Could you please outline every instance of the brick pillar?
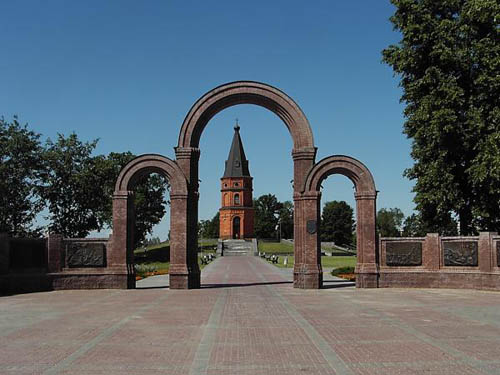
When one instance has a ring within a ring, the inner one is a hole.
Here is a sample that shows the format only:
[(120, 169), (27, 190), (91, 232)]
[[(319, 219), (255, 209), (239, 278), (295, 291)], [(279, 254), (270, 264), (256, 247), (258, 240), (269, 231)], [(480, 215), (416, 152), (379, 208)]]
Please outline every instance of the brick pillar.
[(0, 275), (3, 274), (7, 274), (9, 271), (10, 257), (10, 253), (9, 238), (7, 233), (0, 233)]
[(377, 251), (376, 228), (376, 194), (370, 193), (355, 193), (357, 212), (357, 222), (356, 226), (357, 238), (357, 264), (355, 269), (356, 277), (356, 287), (361, 288), (378, 288), (378, 262)]
[(422, 260), (422, 264), (426, 270), (439, 270), (441, 266), (440, 241), (440, 235), (436, 233), (428, 233), (426, 236), (423, 248)]
[(292, 149), (292, 156), (294, 163), (294, 180), (293, 184), (294, 188), (294, 192), (302, 192), (304, 186), (303, 186), (309, 171), (313, 166), (315, 162), (315, 158), (317, 149), (313, 147), (307, 147), (309, 148)]
[(493, 232), (480, 232), (479, 236), (478, 249), (478, 262), (479, 268), (481, 272), (491, 272), (493, 269), (493, 262), (495, 258), (493, 252), (497, 250), (493, 248), (493, 242), (492, 237), (497, 234)]
[[(188, 180), (188, 194), (186, 202), (186, 223), (184, 235), (186, 239), (186, 260), (188, 276), (187, 283), (184, 287), (190, 288), (200, 288), (200, 271), (197, 258), (198, 242), (198, 205), (199, 195), (198, 168), (200, 152), (199, 148), (185, 147), (175, 147), (176, 161), (179, 166)], [(173, 211), (173, 207), (170, 209)]]
[(62, 262), (62, 252), (64, 251), (63, 246), (63, 236), (59, 234), (48, 234), (47, 245), (48, 267), (48, 273), (54, 273), (61, 272), (64, 265)]
[(320, 192), (310, 192), (301, 194), (295, 193), (294, 196), (295, 207), (294, 244), (295, 262), (294, 267), (294, 287), (305, 289), (319, 289), (322, 285), (322, 274), (320, 244), (319, 234), (320, 212)]
[(133, 238), (131, 233), (134, 230), (128, 230), (134, 227), (132, 226), (134, 218), (133, 207), (133, 193), (128, 191), (118, 191), (113, 196), (113, 229), (112, 242), (107, 253), (107, 268), (114, 271), (127, 274), (127, 283), (126, 287), (130, 289), (135, 287), (135, 271), (133, 267)]

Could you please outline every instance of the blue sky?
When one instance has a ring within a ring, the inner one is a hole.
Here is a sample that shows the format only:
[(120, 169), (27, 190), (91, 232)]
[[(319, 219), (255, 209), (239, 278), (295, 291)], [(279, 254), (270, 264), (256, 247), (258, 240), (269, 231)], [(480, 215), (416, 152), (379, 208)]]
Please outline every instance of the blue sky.
[[(328, 1), (139, 1), (0, 1), (0, 84), (0, 114), (9, 119), (15, 114), (46, 138), (75, 131), (82, 140), (100, 139), (96, 153), (129, 151), (136, 153), (159, 153), (172, 158), (183, 119), (196, 100), (206, 92), (221, 84), (238, 80), (255, 80), (278, 87), (296, 101), (309, 119), (318, 149), (317, 160), (333, 154), (349, 155), (363, 161), (373, 173), (379, 194), (378, 207), (399, 207), (408, 215), (413, 209), (412, 183), (401, 175), (411, 165), (410, 150), (411, 143), (402, 133), (403, 107), (399, 102), (401, 91), (390, 67), (381, 63), (381, 49), (400, 40), (388, 19), (395, 10), (388, 0)], [(273, 113), (257, 106), (241, 105), (226, 109), (212, 119), (202, 135), (200, 169), (200, 219), (210, 219), (218, 210), (220, 201), (219, 182), (229, 150), (235, 118), (239, 119), (244, 146), (254, 180), (254, 196), (273, 192), (282, 201), (292, 199), (290, 182), (292, 178), (291, 139), (285, 126)], [(352, 183), (344, 176), (331, 176), (323, 185), (323, 201), (344, 199), (354, 206)], [(154, 231), (163, 239), (168, 231), (168, 216)]]

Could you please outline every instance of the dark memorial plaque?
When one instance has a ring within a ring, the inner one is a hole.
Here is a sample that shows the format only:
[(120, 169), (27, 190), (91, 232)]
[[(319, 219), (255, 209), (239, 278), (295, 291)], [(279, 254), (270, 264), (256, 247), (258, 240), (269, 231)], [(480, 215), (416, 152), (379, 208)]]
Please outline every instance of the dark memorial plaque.
[(67, 263), (68, 267), (105, 267), (105, 258), (106, 248), (104, 243), (80, 242), (70, 242), (67, 246), (66, 255)]
[(306, 224), (307, 233), (312, 234), (316, 233), (317, 229), (317, 224), (316, 220), (308, 220)]
[(500, 241), (497, 241), (496, 244), (497, 261), (497, 267), (500, 267)]
[(422, 242), (395, 242), (388, 241), (386, 244), (386, 266), (422, 266)]
[(453, 241), (447, 241), (443, 242), (444, 258), (444, 266), (456, 266), (473, 267), (478, 266), (478, 242)]

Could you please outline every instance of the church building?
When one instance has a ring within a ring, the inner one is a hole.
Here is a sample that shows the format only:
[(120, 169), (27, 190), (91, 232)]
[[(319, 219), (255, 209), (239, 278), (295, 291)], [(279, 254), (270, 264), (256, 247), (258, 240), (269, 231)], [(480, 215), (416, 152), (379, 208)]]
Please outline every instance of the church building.
[(220, 210), (220, 239), (241, 239), (254, 237), (254, 213), (252, 191), (253, 191), (252, 182), (253, 178), (249, 175), (248, 160), (246, 159), (239, 131), (240, 128), (237, 123), (234, 128), (235, 132), (233, 138), (228, 158), (225, 164), (225, 170), (221, 182), (222, 203)]

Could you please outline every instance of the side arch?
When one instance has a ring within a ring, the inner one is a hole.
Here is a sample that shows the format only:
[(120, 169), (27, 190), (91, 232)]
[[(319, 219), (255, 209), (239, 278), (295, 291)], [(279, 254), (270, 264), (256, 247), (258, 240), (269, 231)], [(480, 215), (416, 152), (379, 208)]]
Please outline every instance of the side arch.
[[(301, 192), (294, 195), (296, 210), (299, 222), (297, 228), (295, 242), (301, 245), (295, 250), (296, 268), (294, 272), (296, 276), (294, 282), (301, 287), (307, 287), (311, 285), (320, 287), (322, 282), (320, 235), (320, 213), (321, 183), (329, 176), (333, 174), (340, 174), (349, 178), (355, 186), (356, 212), (357, 262), (355, 270), (356, 276), (356, 286), (362, 288), (378, 287), (378, 259), (376, 229), (376, 200), (377, 192), (372, 174), (365, 165), (358, 160), (344, 155), (334, 155), (325, 158), (314, 165), (308, 173)], [(307, 271), (305, 272), (300, 273), (301, 268)]]
[(125, 165), (118, 176), (113, 197), (113, 229), (111, 250), (108, 255), (108, 264), (116, 270), (123, 270), (127, 275), (127, 288), (135, 288), (135, 278), (133, 246), (133, 231), (135, 220), (133, 197), (133, 189), (139, 178), (152, 173), (158, 173), (164, 176), (170, 185), (170, 267), (169, 271), (170, 277), (170, 289), (200, 288), (200, 272), (196, 259), (196, 246), (188, 246), (187, 236), (189, 219), (189, 188), (187, 180), (182, 170), (176, 162), (164, 156), (155, 154), (146, 154), (137, 157)]
[(236, 81), (219, 86), (209, 91), (195, 102), (185, 118), (180, 131), (178, 142), (178, 148), (198, 148), (201, 135), (205, 127), (212, 117), (224, 109), (239, 104), (254, 104), (268, 109), (282, 119), (289, 131), (293, 139), (294, 149), (314, 148), (313, 134), (308, 121), (301, 109), (288, 95), (276, 88), (266, 84), (252, 81)]
[(321, 184), (329, 175), (336, 174), (340, 174), (349, 178), (353, 183), (356, 190), (356, 194), (369, 194), (376, 195), (376, 189), (374, 180), (372, 174), (364, 164), (358, 160), (348, 156), (342, 155), (334, 155), (325, 158), (316, 163), (307, 175), (302, 191), (308, 192), (315, 191), (320, 191)]
[(159, 173), (166, 177), (170, 185), (172, 194), (187, 194), (188, 190), (187, 180), (184, 174), (175, 161), (161, 155), (155, 154), (144, 154), (133, 159), (123, 167), (119, 175), (115, 184), (115, 193), (132, 190), (139, 179), (144, 176), (153, 173)]

